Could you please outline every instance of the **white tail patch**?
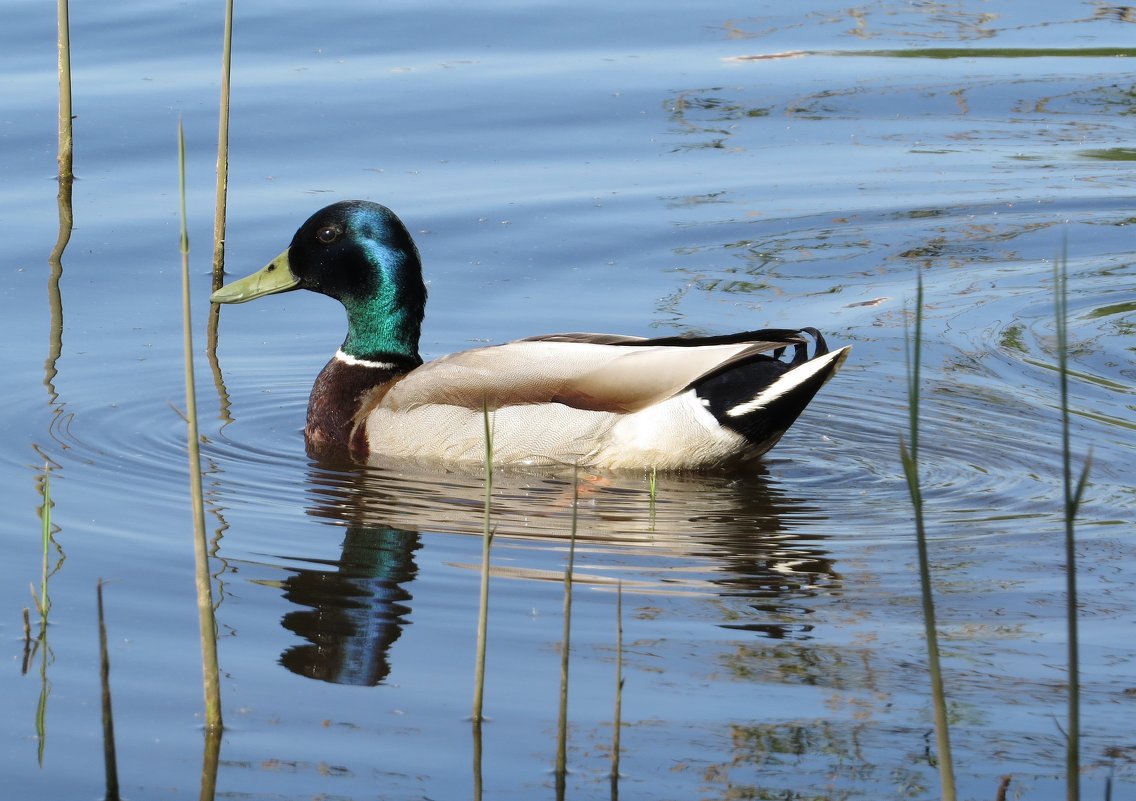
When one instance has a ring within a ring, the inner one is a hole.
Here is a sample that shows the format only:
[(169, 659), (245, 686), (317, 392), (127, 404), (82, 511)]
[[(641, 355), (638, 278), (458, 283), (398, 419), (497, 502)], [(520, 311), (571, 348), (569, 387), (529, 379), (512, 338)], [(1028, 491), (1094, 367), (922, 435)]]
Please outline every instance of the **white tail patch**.
[(392, 370), (396, 369), (396, 365), (392, 363), (371, 361), (361, 359), (345, 353), (340, 348), (335, 355), (336, 360), (351, 366), (358, 366), (377, 369)]
[(832, 369), (833, 373), (847, 356), (851, 346), (844, 347), (809, 361), (789, 371), (755, 397), (726, 411), (728, 417), (741, 417), (752, 413), (767, 406), (775, 400), (789, 393), (829, 367), (832, 362), (837, 362)]

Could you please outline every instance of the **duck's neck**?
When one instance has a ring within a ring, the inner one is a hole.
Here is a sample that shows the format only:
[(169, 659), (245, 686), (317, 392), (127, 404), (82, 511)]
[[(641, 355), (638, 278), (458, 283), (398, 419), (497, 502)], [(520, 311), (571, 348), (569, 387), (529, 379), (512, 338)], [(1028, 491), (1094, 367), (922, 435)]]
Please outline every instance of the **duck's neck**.
[(353, 438), (356, 428), (362, 428), (360, 413), (377, 389), (422, 364), (417, 348), (423, 310), (405, 307), (380, 296), (361, 301), (351, 299), (343, 301), (348, 317), (348, 334), (341, 348), (322, 370), (313, 386), (309, 400), (305, 435), (310, 449), (321, 451), (358, 450), (354, 439), (358, 439), (365, 451), (365, 437)]
[(422, 308), (409, 308), (385, 293), (363, 300), (349, 298), (342, 301), (348, 316), (348, 334), (340, 350), (344, 354), (361, 360), (378, 362), (391, 361), (409, 361), (421, 364), (418, 349), (422, 317)]
[(353, 436), (365, 421), (359, 419), (361, 411), (376, 392), (422, 362), (397, 357), (386, 361), (370, 361), (351, 356), (340, 350), (325, 366), (315, 381), (309, 398), (305, 436), (310, 451), (324, 453), (362, 450), (358, 455), (365, 456), (366, 438), (361, 438), (357, 444)]

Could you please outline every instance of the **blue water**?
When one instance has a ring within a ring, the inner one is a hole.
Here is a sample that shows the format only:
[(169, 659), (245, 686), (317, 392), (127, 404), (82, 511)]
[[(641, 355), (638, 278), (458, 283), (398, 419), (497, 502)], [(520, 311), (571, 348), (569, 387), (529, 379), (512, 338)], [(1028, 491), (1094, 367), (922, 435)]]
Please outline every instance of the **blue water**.
[[(646, 476), (582, 477), (571, 649), (568, 797), (607, 797), (615, 655), (616, 582), (623, 582), (625, 692), (621, 792), (633, 798), (938, 798), (911, 515), (896, 445), (906, 425), (905, 341), (918, 271), (926, 289), (922, 453), (934, 576), (961, 797), (992, 798), (1004, 774), (1020, 798), (1055, 798), (1063, 788), (1065, 617), (1053, 312), (1053, 259), (1068, 253), (1074, 453), (1094, 459), (1079, 530), (1085, 797), (1132, 794), (1131, 721), (1133, 589), (1134, 348), (1131, 55), (1091, 55), (1084, 48), (1131, 48), (1134, 28), (1121, 11), (1090, 3), (812, 4), (805, 8), (711, 4), (344, 4), (317, 8), (294, 2), (236, 9), (226, 269), (243, 276), (275, 256), (310, 212), (331, 201), (361, 196), (393, 207), (417, 238), (430, 288), (423, 356), (549, 331), (592, 330), (648, 335), (814, 324), (854, 356), (753, 476), (660, 477), (653, 501)], [(327, 299), (296, 293), (222, 310), (215, 372), (205, 351), (222, 10), (200, 4), (104, 3), (71, 9), (75, 132), (74, 234), (62, 261), (60, 337), (54, 340), (47, 256), (57, 236), (55, 21), (50, 3), (11, 2), (6, 10), (0, 112), (0, 350), (9, 387), (2, 431), (0, 633), (7, 644), (0, 689), (1, 765), (13, 798), (103, 797), (94, 584), (104, 577), (119, 768), (125, 798), (181, 797), (198, 791), (202, 763), (200, 664), (192, 567), (182, 378), (175, 126), (185, 121), (198, 389), (226, 724), (216, 798), (456, 798), (473, 796), (470, 711), (483, 488), (480, 474), (422, 472), (396, 463), (344, 472), (308, 460), (300, 431), (310, 382), (344, 335), (342, 311)], [(552, 792), (565, 571), (573, 494), (571, 475), (498, 475), (483, 766), (484, 797), (527, 799)], [(39, 479), (51, 465), (54, 535), (47, 642), (25, 664), (21, 614), (42, 574)]]

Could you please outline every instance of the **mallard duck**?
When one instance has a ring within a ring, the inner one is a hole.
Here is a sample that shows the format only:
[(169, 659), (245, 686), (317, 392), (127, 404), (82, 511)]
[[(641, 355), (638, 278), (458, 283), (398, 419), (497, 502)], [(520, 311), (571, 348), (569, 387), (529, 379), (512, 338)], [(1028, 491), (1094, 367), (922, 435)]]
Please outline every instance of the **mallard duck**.
[(485, 411), (492, 422), (493, 464), (573, 464), (598, 468), (704, 469), (754, 461), (771, 448), (848, 356), (848, 346), (831, 352), (817, 329), (769, 329), (715, 336), (675, 336), (656, 338), (587, 333), (545, 335), (464, 351), (424, 363), (418, 349), (426, 296), (418, 250), (404, 224), (391, 210), (375, 203), (355, 200), (335, 203), (315, 213), (297, 231), (287, 249), (258, 272), (217, 289), (210, 299), (215, 303), (240, 303), (273, 293), (305, 288), (335, 298), (347, 309), (347, 338), (316, 379), (309, 399), (305, 436), (311, 453), (348, 452), (356, 459), (381, 456), (431, 461), (481, 463), (485, 457)]

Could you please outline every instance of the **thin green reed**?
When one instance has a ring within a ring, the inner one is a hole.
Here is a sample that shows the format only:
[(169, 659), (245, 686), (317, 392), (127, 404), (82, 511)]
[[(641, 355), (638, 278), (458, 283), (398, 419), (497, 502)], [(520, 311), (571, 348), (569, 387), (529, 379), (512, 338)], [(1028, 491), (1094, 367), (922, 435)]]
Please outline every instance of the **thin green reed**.
[(216, 627), (213, 606), (211, 579), (209, 571), (201, 473), (193, 359), (193, 346), (189, 272), (189, 243), (187, 229), (185, 178), (185, 146), (183, 125), (179, 117), (178, 130), (178, 151), (180, 210), (180, 248), (182, 267), (182, 296), (187, 435), (191, 497), (194, 532), (195, 574), (202, 656), (206, 731), (220, 731), (223, 726), (222, 719), (216, 639)]
[(900, 456), (913, 506), (918, 555), (922, 603), (935, 724), (941, 791), (943, 801), (954, 801), (956, 794), (947, 711), (940, 666), (938, 640), (924, 519), (924, 506), (919, 479), (919, 416), (923, 299), (922, 274), (918, 276), (913, 341), (907, 340), (908, 401), (910, 446), (900, 437)]
[(1063, 248), (1062, 256), (1054, 262), (1055, 324), (1062, 436), (1063, 507), (1066, 568), (1068, 692), (1067, 707), (1066, 792), (1068, 801), (1079, 801), (1080, 748), (1079, 643), (1077, 608), (1078, 599), (1077, 588), (1075, 536), (1075, 519), (1086, 487), (1091, 465), (1091, 453), (1087, 456), (1079, 477), (1074, 484), (1072, 463), (1068, 387), (1068, 347), (1067, 254)]
[(472, 716), (475, 725), (479, 725), (483, 718), (483, 709), (485, 666), (487, 643), (487, 626), (489, 586), (490, 549), (493, 536), (491, 525), (491, 510), (493, 479), (493, 438), (488, 407), (483, 405), (483, 412), (485, 443), (485, 485), (483, 519), (482, 559), (480, 579), (479, 610), (475, 664), (473, 709)]
[(37, 610), (41, 618), (41, 627), (46, 628), (47, 618), (50, 607), (50, 600), (48, 595), (49, 561), (50, 544), (52, 539), (52, 507), (50, 473), (50, 466), (45, 463), (42, 484), (41, 538), (42, 550), (42, 566), (40, 592), (39, 597), (35, 599)]
[(37, 737), (37, 761), (42, 767), (46, 746), (46, 710), (51, 688), (47, 673), (50, 656), (50, 649), (48, 641), (48, 616), (51, 606), (48, 584), (49, 579), (62, 563), (62, 554), (54, 569), (50, 568), (50, 548), (53, 541), (52, 502), (49, 463), (45, 463), (41, 489), (42, 496), (41, 519), (42, 561), (41, 584), (38, 596), (33, 583), (31, 588), (33, 600), (39, 616), (39, 630), (34, 642), (30, 640), (30, 630), (25, 613), (25, 648), (23, 668), (26, 673), (38, 649), (40, 659), (40, 691), (37, 703), (35, 722)]
[(649, 499), (649, 530), (654, 531), (655, 527), (657, 492), (657, 468), (653, 465), (648, 477)]

